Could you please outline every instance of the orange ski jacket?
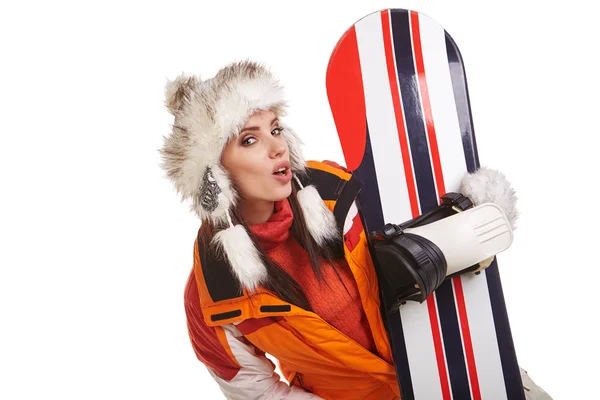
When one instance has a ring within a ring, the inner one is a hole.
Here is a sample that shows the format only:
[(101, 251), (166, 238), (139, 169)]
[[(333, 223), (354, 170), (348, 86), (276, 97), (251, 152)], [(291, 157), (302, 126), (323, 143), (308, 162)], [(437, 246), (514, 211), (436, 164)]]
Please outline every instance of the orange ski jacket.
[[(186, 286), (185, 303), (189, 334), (196, 355), (205, 365), (228, 399), (315, 399), (374, 400), (399, 399), (400, 395), (389, 343), (380, 310), (379, 288), (366, 237), (355, 203), (361, 185), (350, 173), (333, 163), (310, 161), (307, 164), (310, 182), (314, 184), (328, 208), (333, 212), (340, 231), (343, 235), (344, 255), (358, 287), (361, 302), (369, 323), (378, 355), (372, 353), (325, 321), (318, 315), (281, 300), (274, 293), (262, 288), (250, 294), (238, 284), (224, 260), (212, 259), (199, 248), (197, 238), (194, 244), (194, 262), (192, 272)], [(289, 384), (280, 380), (273, 365), (264, 353), (272, 355), (278, 361), (280, 370)]]

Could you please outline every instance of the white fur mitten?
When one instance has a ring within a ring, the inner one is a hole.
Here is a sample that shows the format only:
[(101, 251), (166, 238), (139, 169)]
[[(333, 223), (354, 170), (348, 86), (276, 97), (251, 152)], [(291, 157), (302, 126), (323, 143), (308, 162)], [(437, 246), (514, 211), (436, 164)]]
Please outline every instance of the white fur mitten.
[(472, 173), (465, 174), (460, 187), (460, 192), (471, 200), (475, 206), (489, 202), (496, 204), (502, 208), (511, 225), (512, 230), (516, 229), (516, 223), (519, 213), (516, 206), (517, 198), (514, 190), (505, 176), (499, 171), (483, 167)]

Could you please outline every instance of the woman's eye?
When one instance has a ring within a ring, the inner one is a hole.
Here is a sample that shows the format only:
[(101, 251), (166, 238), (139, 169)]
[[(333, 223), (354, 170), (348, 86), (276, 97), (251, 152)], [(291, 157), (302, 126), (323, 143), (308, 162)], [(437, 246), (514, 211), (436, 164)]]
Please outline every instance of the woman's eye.
[(272, 135), (276, 135), (281, 133), (283, 130), (283, 128), (279, 127), (275, 129), (271, 132)]
[(248, 137), (242, 141), (242, 145), (246, 146), (249, 145), (253, 144), (256, 140), (254, 137)]

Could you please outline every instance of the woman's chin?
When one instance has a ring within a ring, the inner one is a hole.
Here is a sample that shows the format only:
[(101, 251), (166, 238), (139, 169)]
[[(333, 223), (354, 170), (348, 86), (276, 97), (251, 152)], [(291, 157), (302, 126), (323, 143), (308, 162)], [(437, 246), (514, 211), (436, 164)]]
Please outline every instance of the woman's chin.
[(284, 187), (278, 188), (272, 192), (270, 198), (271, 196), (272, 201), (279, 201), (283, 200), (287, 198), (291, 195), (292, 191), (291, 181), (290, 183), (286, 184)]

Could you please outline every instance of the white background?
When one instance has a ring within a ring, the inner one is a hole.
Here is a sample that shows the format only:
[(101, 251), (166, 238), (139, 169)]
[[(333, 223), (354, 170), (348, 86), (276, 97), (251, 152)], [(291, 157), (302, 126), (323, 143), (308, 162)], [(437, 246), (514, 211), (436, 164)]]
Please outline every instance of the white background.
[(417, 9), (441, 23), (459, 44), (466, 66), (481, 163), (502, 170), (517, 189), (522, 214), (513, 246), (499, 258), (503, 285), (519, 362), (556, 400), (597, 397), (599, 345), (598, 310), (598, 161), (599, 29), (590, 5), (576, 0), (553, 6), (541, 1), (405, 1), (233, 2), (167, 1), (35, 2), (3, 2), (0, 11), (0, 399), (220, 399), (223, 395), (195, 357), (188, 341), (183, 310), (183, 288), (192, 264), (192, 247), (198, 222), (178, 198), (159, 168), (158, 151), (173, 119), (162, 106), (165, 80), (183, 72), (209, 77), (229, 61), (250, 58), (267, 63), (286, 86), (291, 108), (288, 122), (304, 137), (306, 158), (344, 162), (327, 102), (324, 71), (336, 41), (349, 26), (364, 15), (388, 7)]

